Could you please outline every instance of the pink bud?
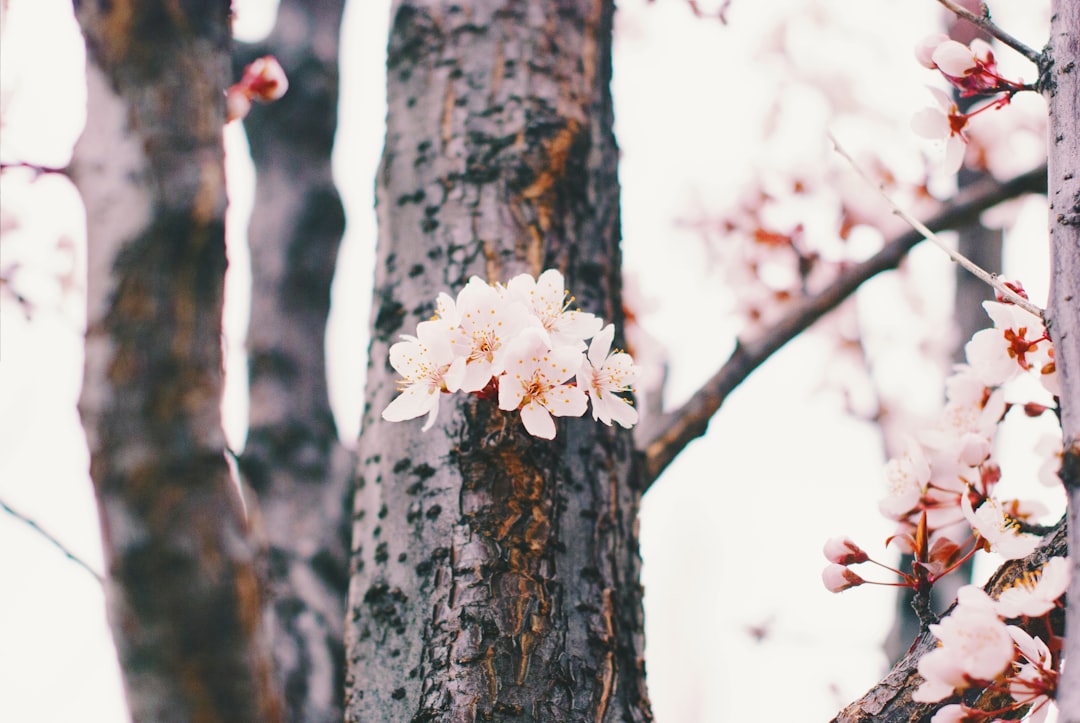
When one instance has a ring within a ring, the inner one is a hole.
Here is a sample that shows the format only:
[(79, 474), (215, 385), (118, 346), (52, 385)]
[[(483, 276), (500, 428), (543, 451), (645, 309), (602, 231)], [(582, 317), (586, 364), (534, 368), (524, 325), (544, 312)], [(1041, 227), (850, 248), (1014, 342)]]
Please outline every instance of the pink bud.
[(830, 591), (836, 593), (862, 584), (866, 581), (848, 568), (838, 564), (830, 564), (822, 571), (822, 580), (826, 588)]
[(242, 82), (246, 81), (252, 97), (263, 102), (269, 102), (281, 98), (288, 89), (288, 81), (284, 71), (276, 59), (269, 55), (256, 59), (245, 70)]
[(826, 542), (823, 551), (825, 556), (830, 562), (844, 566), (864, 562), (869, 559), (868, 555), (852, 541), (846, 537), (833, 537)]

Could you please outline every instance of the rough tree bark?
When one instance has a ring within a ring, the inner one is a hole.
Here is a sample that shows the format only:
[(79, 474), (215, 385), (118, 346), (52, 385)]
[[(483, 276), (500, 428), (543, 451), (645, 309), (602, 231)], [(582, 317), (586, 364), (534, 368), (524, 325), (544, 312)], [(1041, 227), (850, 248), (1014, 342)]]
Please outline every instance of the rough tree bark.
[(108, 566), (107, 605), (133, 717), (140, 721), (278, 721), (281, 717), (262, 629), (262, 604), (254, 557), (239, 496), (223, 454), (225, 441), (220, 415), (222, 383), (221, 317), (225, 256), (224, 238), (223, 89), (229, 82), (229, 3), (192, 0), (169, 2), (85, 2), (74, 3), (88, 46), (89, 118), (72, 170), (88, 207), (89, 288), (85, 375), (80, 407), (91, 453), (91, 473), (97, 494)]
[(348, 584), (349, 484), (354, 467), (351, 455), (339, 442), (328, 399), (324, 337), (336, 260), (344, 225), (344, 212), (331, 174), (331, 153), (337, 124), (339, 32), (344, 0), (284, 0), (279, 7), (275, 28), (263, 43), (235, 48), (234, 79), (252, 59), (271, 53), (280, 61), (291, 82), (288, 93), (274, 104), (254, 107), (244, 122), (256, 171), (255, 199), (249, 231), (252, 267), (252, 292), (248, 342), (250, 393), (249, 434), (239, 462), (244, 478), (257, 495), (262, 535), (268, 544), (270, 615), (275, 666), (288, 720), (309, 723), (341, 722), (344, 691), (344, 615)]
[(582, 307), (621, 325), (618, 187), (609, 90), (612, 3), (532, 2), (514, 4), (475, 2), (395, 2), (389, 48), (388, 131), (376, 194), (380, 227), (370, 363), (355, 503), (353, 566), (347, 625), (347, 720), (628, 721), (652, 718), (644, 687), (642, 613), (636, 531), (639, 496), (631, 434), (583, 419), (561, 422), (555, 441), (528, 437), (517, 419), (474, 397), (445, 397), (436, 427), (423, 434), (418, 421), (389, 425), (379, 415), (396, 392), (387, 347), (430, 315), (439, 290), (457, 291), (473, 273), (494, 282), (518, 273), (560, 267)]
[(1069, 503), (1069, 542), (1072, 576), (1067, 598), (1071, 603), (1067, 609), (1065, 657), (1073, 664), (1065, 666), (1059, 688), (1062, 723), (1080, 723), (1080, 561), (1080, 393), (1080, 112), (1080, 4), (1074, 0), (1053, 0), (1048, 55), (1051, 63), (1042, 85), (1049, 112), (1048, 147), (1048, 178), (1051, 269), (1051, 283), (1047, 325), (1055, 345), (1056, 363), (1061, 385), (1060, 404), (1064, 449), (1061, 477), (1067, 490)]

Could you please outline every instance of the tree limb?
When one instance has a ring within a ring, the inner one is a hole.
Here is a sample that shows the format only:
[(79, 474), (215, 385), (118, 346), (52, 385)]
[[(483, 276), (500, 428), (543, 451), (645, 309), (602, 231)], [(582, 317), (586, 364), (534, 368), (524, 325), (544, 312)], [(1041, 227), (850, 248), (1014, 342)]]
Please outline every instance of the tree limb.
[[(650, 486), (678, 454), (692, 441), (705, 433), (710, 419), (719, 409), (729, 394), (776, 351), (846, 299), (867, 280), (881, 272), (895, 268), (911, 248), (923, 239), (920, 233), (911, 230), (890, 241), (874, 256), (852, 267), (821, 292), (806, 299), (782, 318), (768, 331), (753, 341), (738, 344), (729, 360), (680, 407), (660, 416), (645, 437), (648, 441), (642, 446), (645, 466), (644, 480)], [(1000, 183), (989, 179), (960, 194), (926, 224), (932, 229), (938, 231), (966, 224), (987, 208), (1025, 193), (1045, 192), (1047, 167), (1043, 166)]]
[(950, 0), (938, 0), (939, 3), (959, 17), (965, 19), (1023, 55), (1038, 66), (1041, 62), (1041, 55), (1036, 51), (1006, 32), (991, 21), (988, 12), (983, 15), (977, 15)]
[(59, 550), (63, 555), (92, 575), (99, 584), (105, 584), (102, 575), (68, 548), (54, 536), (42, 527), (34, 520), (9, 506), (4, 501), (0, 500), (0, 509), (31, 528)]
[[(833, 719), (832, 723), (903, 723), (929, 720), (934, 711), (956, 699), (952, 698), (936, 703), (919, 703), (910, 699), (922, 679), (917, 672), (918, 663), (924, 655), (937, 647), (937, 640), (927, 631), (919, 636), (904, 657), (899, 660), (885, 677), (862, 697), (845, 708)], [(983, 588), (996, 600), (1001, 592), (1029, 573), (1038, 570), (1051, 558), (1067, 555), (1067, 526), (1064, 517), (1038, 548), (1026, 558), (1008, 561), (999, 568)], [(1055, 619), (1055, 634), (1061, 634), (1061, 616)]]

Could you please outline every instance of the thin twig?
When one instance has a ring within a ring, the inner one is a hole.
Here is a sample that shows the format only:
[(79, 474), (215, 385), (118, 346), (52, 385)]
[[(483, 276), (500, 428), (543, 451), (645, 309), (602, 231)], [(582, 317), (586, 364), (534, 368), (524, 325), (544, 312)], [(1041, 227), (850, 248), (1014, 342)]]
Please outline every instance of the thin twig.
[(1038, 66), (1041, 62), (1041, 54), (1003, 30), (990, 20), (988, 15), (977, 15), (949, 0), (937, 0), (941, 5), (958, 16), (974, 24), (1006, 45), (1020, 53)]
[(1044, 310), (1018, 294), (1001, 281), (999, 275), (985, 270), (949, 246), (929, 228), (905, 210), (891, 198), (881, 185), (875, 182), (864, 172), (830, 132), (829, 139), (834, 145), (836, 152), (848, 161), (857, 174), (878, 192), (894, 210), (894, 213), (904, 220), (926, 238), (940, 248), (954, 261), (978, 278), (995, 289), (1001, 297), (1030, 313), (1040, 319), (1044, 319)]
[(27, 525), (53, 545), (66, 557), (81, 567), (94, 577), (100, 585), (105, 583), (102, 575), (95, 570), (50, 533), (41, 527), (37, 522), (12, 508), (2, 500), (0, 500), (0, 509)]
[[(775, 352), (849, 297), (867, 280), (879, 273), (895, 268), (911, 248), (923, 240), (923, 236), (916, 231), (909, 231), (888, 241), (880, 251), (868, 259), (849, 267), (822, 291), (799, 302), (763, 334), (748, 342), (740, 342), (732, 356), (680, 407), (662, 415), (641, 433), (639, 446), (644, 456), (643, 482), (647, 489), (682, 450), (692, 441), (705, 433), (710, 419), (720, 408), (728, 395)], [(987, 208), (1025, 193), (1045, 193), (1047, 174), (1046, 165), (1002, 182), (988, 178), (965, 189), (928, 222), (928, 226), (940, 230), (959, 227), (972, 221)]]

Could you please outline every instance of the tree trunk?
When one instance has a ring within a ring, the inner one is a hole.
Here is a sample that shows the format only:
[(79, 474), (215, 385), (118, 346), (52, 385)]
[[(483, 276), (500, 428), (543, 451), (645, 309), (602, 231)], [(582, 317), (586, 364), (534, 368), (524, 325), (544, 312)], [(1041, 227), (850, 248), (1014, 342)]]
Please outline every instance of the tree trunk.
[(1080, 629), (1080, 117), (1076, 111), (1080, 106), (1080, 2), (1055, 0), (1051, 4), (1052, 13), (1049, 52), (1051, 60), (1047, 78), (1043, 78), (1043, 91), (1049, 110), (1048, 147), (1048, 181), (1051, 270), (1051, 283), (1047, 327), (1055, 345), (1056, 365), (1061, 385), (1060, 408), (1064, 447), (1061, 476), (1069, 498), (1069, 542), (1072, 576), (1066, 599), (1071, 602), (1067, 609), (1065, 656), (1072, 663), (1064, 667), (1058, 689), (1062, 723), (1080, 723)]
[(229, 81), (229, 3), (186, 2), (76, 2), (88, 49), (89, 114), (73, 169), (87, 208), (89, 280), (85, 378), (79, 406), (87, 433), (108, 567), (107, 603), (132, 715), (138, 721), (278, 721), (280, 712), (263, 633), (260, 588), (242, 505), (225, 459), (220, 410), (222, 386), (221, 313), (226, 260), (224, 242), (223, 90)]
[(347, 639), (347, 720), (639, 721), (651, 719), (644, 683), (641, 593), (636, 533), (639, 500), (638, 467), (630, 432), (584, 419), (561, 421), (556, 439), (548, 442), (525, 434), (517, 418), (476, 397), (445, 396), (436, 426), (422, 434), (419, 421), (389, 424), (379, 415), (396, 393), (387, 348), (432, 313), (438, 291), (456, 291), (474, 274), (495, 282), (549, 268), (561, 268), (581, 307), (621, 325), (618, 189), (609, 87), (612, 3), (532, 2), (511, 5), (480, 0), (473, 2), (395, 2), (388, 58), (389, 105), (387, 139), (377, 187), (379, 239), (371, 350), (357, 484)]
[(287, 720), (315, 723), (341, 722), (344, 691), (344, 621), (348, 576), (348, 490), (353, 468), (352, 456), (339, 442), (328, 400), (324, 336), (336, 259), (344, 227), (344, 213), (332, 179), (331, 154), (337, 121), (339, 32), (344, 0), (285, 1), (279, 6), (276, 27), (264, 43), (236, 48), (234, 78), (251, 60), (271, 52), (281, 62), (291, 82), (286, 96), (268, 106), (256, 106), (244, 121), (256, 170), (255, 200), (249, 231), (252, 265), (252, 295), (248, 342), (250, 389), (249, 435), (239, 466), (258, 498), (263, 533), (269, 548), (270, 617), (276, 673), (285, 697)]

